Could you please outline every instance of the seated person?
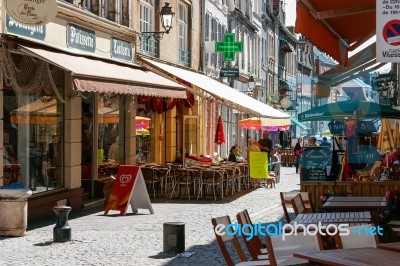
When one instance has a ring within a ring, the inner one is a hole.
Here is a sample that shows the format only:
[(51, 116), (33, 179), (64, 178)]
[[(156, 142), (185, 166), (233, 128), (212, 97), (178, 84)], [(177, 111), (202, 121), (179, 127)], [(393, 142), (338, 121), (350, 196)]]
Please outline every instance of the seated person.
[(242, 161), (242, 157), (239, 151), (239, 147), (236, 145), (235, 145), (231, 147), (228, 159), (228, 161), (235, 162), (237, 163)]
[[(394, 152), (385, 156), (385, 157), (383, 165), (385, 166), (389, 166), (389, 167), (393, 165), (396, 161), (400, 161), (400, 146), (397, 146)], [(396, 164), (398, 164), (397, 162)]]

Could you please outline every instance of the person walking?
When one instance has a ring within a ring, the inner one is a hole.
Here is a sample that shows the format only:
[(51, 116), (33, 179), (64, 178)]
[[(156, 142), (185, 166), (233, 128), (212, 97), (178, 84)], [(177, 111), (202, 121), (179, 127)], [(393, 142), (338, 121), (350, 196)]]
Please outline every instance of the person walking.
[(255, 139), (254, 138), (250, 138), (248, 139), (247, 156), (247, 161), (250, 161), (250, 152), (254, 151), (259, 152), (261, 151), (259, 146), (257, 146), (257, 143)]
[(313, 136), (309, 138), (308, 141), (308, 146), (319, 146), (316, 141), (316, 138)]
[(322, 140), (321, 144), (320, 145), (320, 146), (325, 147), (330, 147), (331, 145), (329, 141), (328, 143), (327, 137), (323, 137)]
[(261, 151), (263, 152), (267, 152), (268, 154), (268, 158), (270, 158), (270, 154), (273, 148), (273, 144), (271, 139), (269, 139), (269, 132), (267, 131), (263, 131), (262, 136), (263, 138), (258, 141), (258, 146), (259, 146)]
[(302, 151), (302, 140), (303, 139), (299, 138), (294, 148), (294, 150), (296, 158), (296, 173), (298, 173), (300, 161), (300, 159)]

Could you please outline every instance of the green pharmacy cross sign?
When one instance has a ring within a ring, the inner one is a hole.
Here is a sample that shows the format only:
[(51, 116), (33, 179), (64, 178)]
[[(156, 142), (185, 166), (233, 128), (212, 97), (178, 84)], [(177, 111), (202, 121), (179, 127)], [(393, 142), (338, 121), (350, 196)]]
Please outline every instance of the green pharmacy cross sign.
[(243, 42), (235, 42), (235, 34), (231, 33), (227, 34), (224, 34), (224, 41), (222, 42), (216, 42), (215, 45), (215, 52), (224, 54), (224, 60), (227, 61), (234, 61), (235, 59), (235, 53), (239, 52), (243, 52)]

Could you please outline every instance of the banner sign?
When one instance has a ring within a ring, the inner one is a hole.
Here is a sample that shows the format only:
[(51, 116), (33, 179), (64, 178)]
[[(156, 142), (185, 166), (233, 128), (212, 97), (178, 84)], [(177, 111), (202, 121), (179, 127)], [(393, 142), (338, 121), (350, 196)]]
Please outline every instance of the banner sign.
[(249, 154), (250, 176), (251, 178), (255, 178), (264, 179), (268, 177), (268, 153), (266, 152), (262, 152), (250, 151)]
[(46, 24), (52, 21), (56, 16), (58, 11), (57, 6), (57, 0), (6, 0), (6, 7), (7, 13), (11, 16), (17, 21), (26, 25), (37, 26)]
[(139, 208), (148, 209), (152, 215), (154, 213), (152, 207), (147, 190), (145, 183), (140, 167), (137, 166), (121, 165), (111, 191), (105, 210), (104, 215), (107, 215), (110, 210), (115, 210), (120, 211), (120, 216), (125, 216), (128, 206), (131, 205), (133, 213), (137, 213)]
[(220, 76), (221, 78), (228, 77), (239, 77), (239, 68), (231, 67), (221, 67), (220, 72)]
[(96, 38), (95, 31), (88, 29), (72, 24), (68, 24), (67, 27), (67, 46), (70, 48), (75, 48), (84, 51), (91, 52), (95, 52), (96, 46)]
[(315, 147), (304, 147), (301, 156), (301, 172), (300, 181), (327, 181), (327, 177), (331, 177), (331, 164), (332, 166), (331, 157), (331, 151), (329, 147), (322, 147), (319, 146)]
[(15, 20), (7, 14), (6, 17), (6, 28), (8, 33), (11, 33), (43, 41), (45, 39), (46, 33), (46, 26), (44, 25), (26, 25), (19, 22)]
[(113, 37), (111, 40), (111, 56), (114, 58), (116, 58), (128, 61), (132, 61), (132, 43), (127, 41), (121, 40)]
[(376, 3), (376, 62), (398, 62), (400, 57), (400, 21), (399, 17), (400, 9), (400, 2), (395, 0), (377, 0)]

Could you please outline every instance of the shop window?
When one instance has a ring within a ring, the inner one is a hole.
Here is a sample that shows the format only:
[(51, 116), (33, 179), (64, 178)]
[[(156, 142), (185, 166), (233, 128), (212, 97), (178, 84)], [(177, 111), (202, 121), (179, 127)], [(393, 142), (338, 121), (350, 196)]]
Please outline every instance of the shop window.
[(151, 149), (152, 143), (151, 139), (151, 135), (152, 119), (151, 121), (152, 112), (147, 110), (143, 107), (139, 107), (137, 110), (135, 122), (136, 124), (136, 160), (138, 164), (147, 163), (152, 162)]
[(3, 185), (17, 182), (30, 189), (35, 193), (39, 193), (64, 187), (64, 138), (63, 134), (64, 108), (64, 96), (65, 72), (60, 68), (49, 65), (45, 62), (28, 56), (2, 51), (8, 55), (3, 56), (4, 74), (3, 103), (3, 146)]
[(97, 15), (99, 15), (99, 0), (86, 0), (85, 5), (85, 9)]
[(4, 176), (3, 185), (7, 185), (14, 182), (18, 182), (29, 188), (35, 193), (39, 193), (64, 187), (64, 180), (63, 176), (64, 160), (63, 155), (64, 148), (63, 125), (63, 104), (57, 98), (55, 94), (46, 96), (42, 94), (32, 95), (16, 94), (12, 88), (6, 88), (4, 91), (4, 100), (3, 104), (4, 118), (4, 139), (3, 168)]

